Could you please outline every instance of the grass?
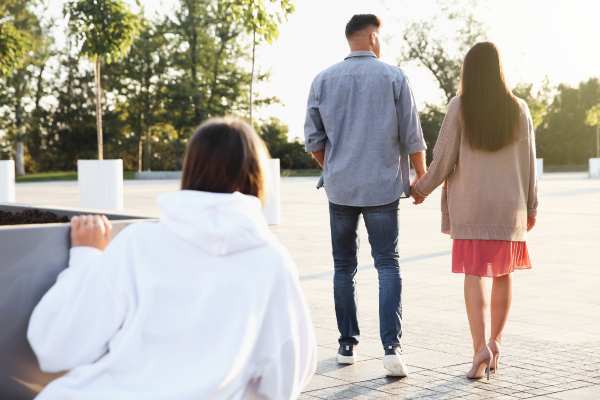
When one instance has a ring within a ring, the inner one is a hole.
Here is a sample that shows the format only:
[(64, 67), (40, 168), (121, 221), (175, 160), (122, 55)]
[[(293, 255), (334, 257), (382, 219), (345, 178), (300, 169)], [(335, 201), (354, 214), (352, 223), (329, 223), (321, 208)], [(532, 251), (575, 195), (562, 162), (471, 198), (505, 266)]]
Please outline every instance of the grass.
[[(18, 183), (37, 182), (60, 181), (77, 181), (77, 171), (54, 171), (52, 172), (34, 173), (15, 178)], [(317, 169), (295, 170), (286, 170), (288, 169), (282, 171), (282, 177), (317, 177), (320, 175), (321, 171)], [(127, 180), (134, 179), (135, 171), (124, 171), (124, 179)]]
[[(20, 177), (16, 177), (16, 182), (22, 183), (31, 182), (63, 181), (77, 181), (77, 171), (54, 171), (52, 172), (48, 172), (28, 174)], [(134, 179), (134, 171), (124, 171), (124, 179)]]
[(281, 172), (282, 177), (317, 177), (321, 175), (321, 170), (317, 169), (313, 169), (293, 170), (285, 169)]

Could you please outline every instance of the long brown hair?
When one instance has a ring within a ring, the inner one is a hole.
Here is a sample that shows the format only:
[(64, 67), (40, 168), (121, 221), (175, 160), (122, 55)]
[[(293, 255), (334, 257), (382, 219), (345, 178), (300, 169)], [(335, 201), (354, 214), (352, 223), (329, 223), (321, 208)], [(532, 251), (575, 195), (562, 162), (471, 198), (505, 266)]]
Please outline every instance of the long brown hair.
[(489, 42), (480, 42), (473, 46), (466, 55), (462, 68), (460, 96), (465, 137), (472, 148), (488, 151), (497, 151), (514, 142), (518, 136), (516, 128), (520, 112), (518, 101), (506, 84), (498, 50), (494, 44)]
[(228, 193), (239, 192), (257, 197), (264, 201), (264, 165), (268, 152), (264, 143), (251, 126), (240, 120), (228, 118), (212, 119), (201, 125), (188, 143), (183, 166), (181, 186), (182, 190), (191, 190), (220, 193)]

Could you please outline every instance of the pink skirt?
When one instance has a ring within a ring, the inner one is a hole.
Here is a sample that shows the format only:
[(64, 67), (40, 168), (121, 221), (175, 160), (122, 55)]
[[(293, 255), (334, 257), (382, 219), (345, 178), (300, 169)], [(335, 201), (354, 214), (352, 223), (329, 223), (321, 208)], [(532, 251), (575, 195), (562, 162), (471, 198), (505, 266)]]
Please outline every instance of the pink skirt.
[(452, 272), (487, 277), (496, 277), (506, 275), (511, 273), (517, 269), (531, 269), (531, 261), (530, 261), (526, 242), (490, 240), (463, 240), (453, 239), (452, 260)]

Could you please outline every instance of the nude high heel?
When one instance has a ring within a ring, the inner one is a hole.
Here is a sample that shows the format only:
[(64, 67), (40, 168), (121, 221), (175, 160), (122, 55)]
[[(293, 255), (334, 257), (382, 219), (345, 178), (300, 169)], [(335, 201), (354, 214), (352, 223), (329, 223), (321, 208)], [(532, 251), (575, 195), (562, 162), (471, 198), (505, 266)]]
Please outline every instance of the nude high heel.
[(499, 342), (494, 340), (490, 340), (488, 344), (488, 346), (492, 354), (492, 359), (490, 367), (490, 370), (495, 374), (497, 371), (499, 367), (500, 347), (500, 346)]
[(485, 376), (489, 381), (490, 373), (490, 367), (492, 359), (492, 353), (486, 345), (484, 348), (475, 354), (471, 370), (467, 374), (467, 379), (480, 379)]

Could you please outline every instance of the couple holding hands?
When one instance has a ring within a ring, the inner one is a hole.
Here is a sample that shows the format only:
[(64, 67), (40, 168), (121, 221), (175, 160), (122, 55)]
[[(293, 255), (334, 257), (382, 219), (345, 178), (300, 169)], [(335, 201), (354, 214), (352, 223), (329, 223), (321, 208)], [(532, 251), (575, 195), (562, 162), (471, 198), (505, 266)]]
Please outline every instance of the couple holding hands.
[[(402, 282), (398, 260), (398, 199), (412, 195), (415, 204), (421, 204), (434, 189), (443, 184), (441, 205), (442, 231), (452, 236), (452, 272), (465, 274), (464, 293), (474, 350), (472, 367), (466, 376), (479, 379), (498, 369), (501, 340), (511, 303), (511, 274), (514, 270), (531, 268), (525, 237), (535, 224), (537, 201), (535, 140), (531, 116), (526, 103), (514, 96), (506, 84), (497, 48), (490, 42), (477, 43), (468, 52), (463, 62), (459, 94), (450, 101), (433, 153), (433, 159), (427, 171), (425, 161), (425, 143), (414, 98), (406, 76), (399, 68), (380, 62), (379, 19), (376, 15), (354, 15), (345, 29), (351, 52), (345, 60), (325, 70), (316, 77), (310, 90), (305, 128), (306, 148), (323, 168), (323, 182), (329, 200), (331, 235), (334, 264), (334, 295), (340, 345), (337, 357), (339, 364), (354, 363), (360, 332), (357, 317), (355, 290), (358, 245), (357, 228), (360, 214), (364, 219), (379, 280), (379, 307), (380, 333), (384, 354), (384, 367), (391, 376), (406, 376), (407, 370), (401, 354), (402, 316)], [(493, 277), (491, 300), (491, 330), (486, 337), (486, 318), (487, 304), (482, 277)], [(416, 173), (416, 180), (410, 185), (410, 162)]]

